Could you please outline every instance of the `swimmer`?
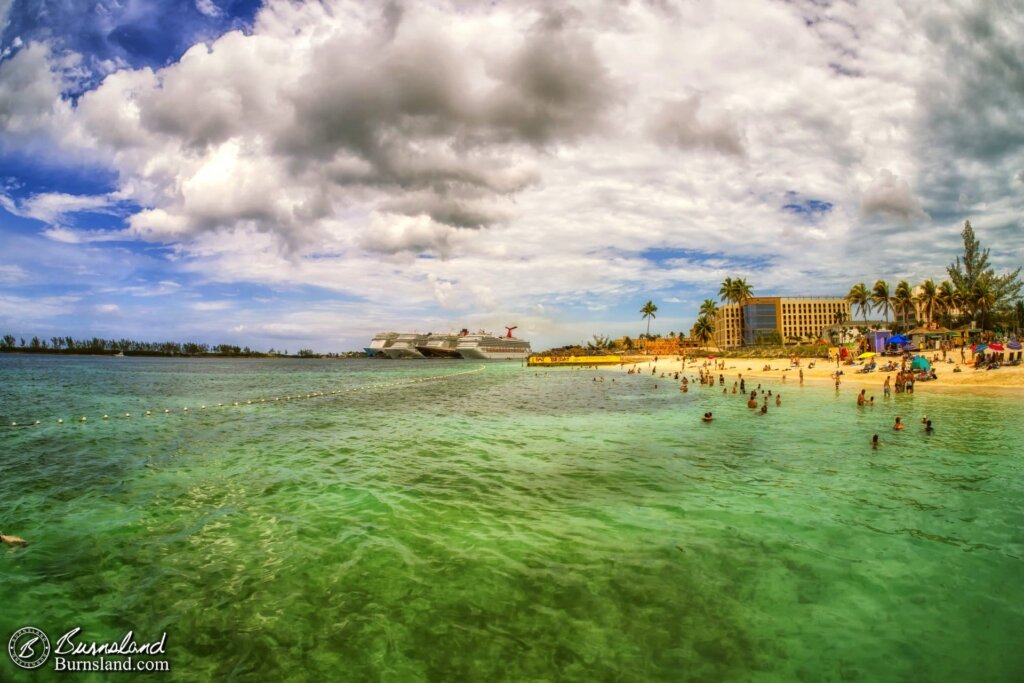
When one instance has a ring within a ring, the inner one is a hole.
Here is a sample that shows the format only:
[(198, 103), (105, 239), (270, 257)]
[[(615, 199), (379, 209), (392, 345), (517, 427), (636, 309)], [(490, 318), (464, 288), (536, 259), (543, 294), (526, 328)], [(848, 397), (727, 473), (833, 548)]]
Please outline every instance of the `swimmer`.
[(877, 449), (880, 445), (879, 437), (878, 434), (874, 434), (872, 438), (871, 443), (873, 449)]
[(893, 430), (900, 431), (904, 430), (905, 426), (902, 422), (900, 416), (896, 416), (893, 428)]
[(713, 421), (713, 417), (712, 412), (705, 412), (702, 418), (702, 421), (707, 422)]
[(857, 398), (857, 405), (860, 406), (864, 405), (866, 402), (866, 390), (862, 389)]
[(934, 433), (934, 429), (932, 425), (932, 421), (931, 420), (927, 420), (925, 424), (925, 433), (930, 434)]
[(0, 544), (5, 543), (14, 546), (24, 546), (28, 545), (27, 541), (19, 537), (11, 535), (6, 535), (0, 534)]
[(775, 403), (776, 407), (780, 407), (781, 405), (781, 394), (777, 394), (775, 398), (776, 398)]
[(768, 411), (768, 407), (767, 404), (766, 404), (761, 407), (761, 409), (759, 413), (761, 415), (766, 415)]

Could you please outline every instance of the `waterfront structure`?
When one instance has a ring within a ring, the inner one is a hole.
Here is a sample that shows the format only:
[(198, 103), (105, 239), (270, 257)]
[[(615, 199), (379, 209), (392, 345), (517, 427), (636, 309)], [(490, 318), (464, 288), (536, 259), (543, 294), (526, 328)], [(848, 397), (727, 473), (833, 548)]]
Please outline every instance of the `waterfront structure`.
[(849, 320), (851, 315), (850, 303), (842, 296), (795, 296), (791, 297), (761, 296), (748, 298), (744, 304), (724, 304), (718, 307), (714, 320), (714, 339), (717, 346), (723, 348), (760, 344), (782, 344), (786, 342), (821, 338), (824, 330), (837, 321), (837, 313), (842, 320)]

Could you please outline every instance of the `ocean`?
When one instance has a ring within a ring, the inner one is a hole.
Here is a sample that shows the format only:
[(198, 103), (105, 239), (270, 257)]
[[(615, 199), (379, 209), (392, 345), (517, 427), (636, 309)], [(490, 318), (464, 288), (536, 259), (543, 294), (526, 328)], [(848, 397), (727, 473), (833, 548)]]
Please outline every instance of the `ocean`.
[[(741, 396), (695, 385), (685, 395), (667, 378), (578, 369), (526, 369), (519, 364), (448, 361), (167, 359), (1, 355), (0, 425), (37, 425), (0, 428), (0, 531), (29, 539), (27, 548), (0, 547), (0, 642), (25, 625), (55, 636), (79, 626), (89, 640), (118, 640), (130, 629), (143, 641), (166, 636), (168, 671), (145, 680), (539, 681), (1010, 681), (1024, 672), (1024, 427), (1017, 398), (920, 393), (883, 400), (879, 387), (873, 409), (855, 406), (857, 389), (762, 383), (783, 401), (757, 417)], [(2, 653), (0, 680), (56, 680), (53, 670), (21, 671)], [(890, 430), (895, 414), (908, 424), (905, 432)], [(923, 415), (933, 419), (935, 434), (922, 432)], [(76, 674), (81, 681), (106, 680), (101, 674)]]

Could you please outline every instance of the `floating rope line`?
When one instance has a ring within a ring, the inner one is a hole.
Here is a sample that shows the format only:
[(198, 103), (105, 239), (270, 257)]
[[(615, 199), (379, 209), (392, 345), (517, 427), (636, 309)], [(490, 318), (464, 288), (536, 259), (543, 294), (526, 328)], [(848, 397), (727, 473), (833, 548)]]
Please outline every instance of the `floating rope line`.
[[(329, 391), (321, 391), (286, 395), (269, 398), (263, 397), (234, 401), (229, 404), (219, 402), (210, 409), (225, 409), (237, 407), (247, 407), (268, 402), (288, 402), (306, 399), (336, 396), (350, 393), (412, 385), (425, 382), (443, 380), (481, 372), (487, 368), (484, 364), (474, 369), (441, 375), (430, 376), (401, 381), (378, 383)], [(42, 420), (24, 421), (13, 421), (1, 427), (8, 429), (21, 429), (42, 426)], [(101, 421), (132, 419), (132, 412), (126, 412), (121, 416), (104, 413)], [(207, 405), (201, 405), (197, 411), (191, 411), (188, 406), (183, 407), (180, 414), (187, 415), (207, 411)], [(72, 416), (71, 421), (81, 424), (88, 424), (88, 416)], [(47, 424), (64, 425), (65, 418), (50, 419)], [(160, 414), (165, 415), (179, 414), (180, 413), (165, 407)], [(158, 411), (146, 410), (142, 412), (142, 417), (152, 417)]]

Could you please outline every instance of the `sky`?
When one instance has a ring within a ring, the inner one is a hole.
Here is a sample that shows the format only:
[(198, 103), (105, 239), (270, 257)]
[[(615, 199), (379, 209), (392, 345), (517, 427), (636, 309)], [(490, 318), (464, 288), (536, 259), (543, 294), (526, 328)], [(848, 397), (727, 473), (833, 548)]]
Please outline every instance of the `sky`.
[(536, 349), (644, 331), (639, 309), (650, 298), (659, 307), (651, 332), (689, 331), (702, 299), (715, 297), (724, 277), (745, 277), (757, 295), (842, 295), (857, 281), (941, 279), (961, 247), (959, 229), (969, 219), (1000, 271), (1024, 263), (1024, 5), (1015, 0), (869, 2), (816, 0), (695, 2), (604, 0), (558, 3), (531, 0), (382, 2), (251, 0), (0, 0), (0, 334), (177, 340), (331, 352), (361, 349), (377, 331), (503, 330), (509, 324)]

